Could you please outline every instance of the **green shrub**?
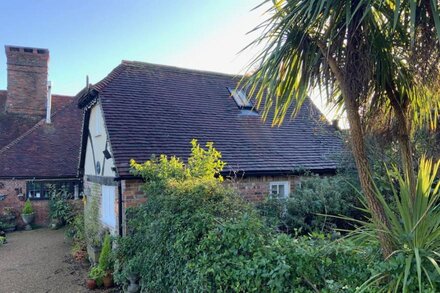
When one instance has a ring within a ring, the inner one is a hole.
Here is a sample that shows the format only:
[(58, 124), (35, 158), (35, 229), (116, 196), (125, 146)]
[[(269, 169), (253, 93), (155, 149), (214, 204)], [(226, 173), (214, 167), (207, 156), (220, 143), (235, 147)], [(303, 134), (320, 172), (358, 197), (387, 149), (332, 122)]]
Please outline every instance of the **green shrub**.
[(65, 232), (66, 236), (72, 239), (73, 243), (72, 248), (72, 254), (75, 256), (79, 255), (83, 255), (86, 250), (85, 226), (84, 219), (84, 214), (81, 212), (74, 217), (68, 220), (67, 225)]
[(54, 220), (58, 220), (61, 224), (65, 224), (69, 219), (73, 217), (73, 211), (71, 206), (65, 195), (64, 190), (59, 190), (51, 189), (51, 197), (49, 203), (49, 214), (50, 218)]
[(106, 273), (100, 266), (95, 266), (93, 267), (92, 267), (88, 275), (90, 279), (91, 279), (95, 280), (98, 287), (102, 286), (103, 282), (103, 278), (105, 277)]
[(89, 244), (96, 247), (100, 247), (102, 244), (102, 235), (100, 223), (99, 218), (99, 200), (97, 196), (87, 196), (86, 201), (84, 208), (85, 237), (87, 244)]
[(134, 268), (140, 269), (136, 273), (141, 277), (143, 289), (147, 291), (168, 291), (172, 288), (182, 290), (186, 288), (187, 281), (193, 278), (186, 264), (195, 257), (197, 244), (209, 230), (225, 219), (234, 218), (249, 210), (249, 206), (231, 190), (221, 185), (222, 178), (218, 174), (224, 164), (220, 160), (220, 154), (213, 148), (212, 144), (207, 144), (207, 150), (202, 149), (193, 141), (192, 155), (186, 166), (179, 158), (162, 156), (140, 164), (132, 163), (133, 173), (142, 176), (146, 181), (144, 188), (149, 200), (142, 206), (132, 209), (127, 216), (129, 220), (130, 236), (118, 240), (116, 255), (117, 262), (116, 266), (115, 279), (120, 282), (124, 282), (124, 278), (133, 273)]
[(30, 199), (27, 199), (23, 208), (22, 211), (23, 214), (32, 214), (34, 212)]
[[(121, 262), (126, 262), (135, 257), (142, 265), (138, 273), (141, 277), (143, 288), (148, 291), (168, 291), (171, 287), (182, 291), (186, 285), (186, 281), (193, 278), (186, 265), (197, 254), (196, 249), (198, 243), (206, 233), (224, 219), (237, 217), (249, 208), (236, 194), (211, 180), (201, 179), (195, 179), (182, 182), (173, 182), (167, 187), (162, 190), (161, 194), (150, 194), (147, 203), (142, 206), (131, 211), (129, 225), (132, 229), (131, 236), (123, 239), (119, 242), (118, 249)], [(119, 272), (127, 276), (127, 272)]]
[(355, 187), (358, 183), (352, 176), (340, 175), (325, 177), (315, 175), (307, 176), (301, 178), (301, 183), (295, 189), (288, 199), (268, 198), (265, 202), (261, 203), (257, 206), (269, 225), (273, 225), (285, 232), (292, 233), (299, 230), (303, 235), (313, 231), (332, 232), (335, 228), (346, 229), (351, 227), (349, 222), (334, 216), (343, 216), (358, 219), (362, 217), (362, 213), (355, 207), (358, 206), (358, 197)]
[(143, 292), (314, 292), (353, 292), (356, 286), (370, 278), (370, 268), (376, 263), (375, 250), (358, 250), (347, 241), (333, 242), (322, 236), (293, 238), (285, 234), (276, 234), (265, 222), (252, 206), (243, 201), (235, 192), (221, 184), (222, 178), (217, 176), (223, 165), (219, 162), (220, 156), (210, 143), (207, 150), (203, 151), (193, 142), (193, 155), (186, 165), (177, 158), (158, 157), (142, 164), (132, 163), (133, 173), (146, 179), (144, 189), (149, 199), (141, 206), (130, 209), (127, 215), (129, 231), (128, 235), (117, 240), (115, 255), (115, 281), (122, 285), (127, 284), (127, 278), (131, 276), (139, 277)]
[(202, 291), (221, 292), (355, 292), (356, 288), (371, 277), (371, 272), (380, 260), (379, 249), (367, 249), (359, 250), (351, 243), (347, 241), (333, 242), (323, 236), (293, 238), (285, 234), (273, 235), (258, 218), (246, 216), (241, 219), (234, 219), (210, 231), (198, 246), (198, 254), (191, 264), (195, 278), (191, 285), (195, 288), (203, 288)]
[(104, 238), (104, 240), (99, 258), (99, 262), (98, 263), (102, 270), (107, 271), (105, 272), (113, 270), (112, 266), (111, 255), (112, 251), (111, 242), (111, 236), (107, 233)]
[(2, 236), (0, 236), (0, 246), (6, 243), (6, 237)]

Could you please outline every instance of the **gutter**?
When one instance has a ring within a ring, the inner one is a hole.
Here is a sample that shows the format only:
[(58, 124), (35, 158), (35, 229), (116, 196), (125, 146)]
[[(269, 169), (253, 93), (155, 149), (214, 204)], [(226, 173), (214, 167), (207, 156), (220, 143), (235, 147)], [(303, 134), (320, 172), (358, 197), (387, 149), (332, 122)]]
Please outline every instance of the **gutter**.
[(57, 177), (53, 176), (46, 176), (38, 177), (32, 176), (34, 177), (28, 176), (0, 176), (0, 180), (69, 180), (73, 181), (78, 180), (83, 180), (79, 177), (75, 176), (61, 176)]
[[(324, 169), (299, 170), (295, 171), (289, 170), (277, 170), (243, 171), (223, 171), (219, 174), (225, 177), (245, 177), (266, 176), (278, 176), (299, 175), (303, 175), (309, 173), (321, 175), (328, 174), (336, 174), (337, 170), (336, 168), (322, 168)], [(127, 175), (122, 175), (114, 179), (115, 181), (126, 180), (135, 180), (133, 179), (143, 180), (143, 178), (139, 176)]]

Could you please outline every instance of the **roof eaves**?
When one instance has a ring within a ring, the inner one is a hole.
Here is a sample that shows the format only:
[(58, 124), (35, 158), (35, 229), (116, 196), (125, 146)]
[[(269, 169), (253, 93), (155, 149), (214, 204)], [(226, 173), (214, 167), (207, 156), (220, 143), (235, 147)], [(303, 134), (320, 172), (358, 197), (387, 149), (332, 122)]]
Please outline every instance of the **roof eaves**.
[(89, 106), (91, 102), (94, 102), (98, 96), (100, 92), (126, 69), (126, 63), (123, 61), (115, 68), (104, 78), (95, 84), (93, 85), (87, 86), (80, 91), (77, 95), (78, 101), (78, 108), (82, 109)]

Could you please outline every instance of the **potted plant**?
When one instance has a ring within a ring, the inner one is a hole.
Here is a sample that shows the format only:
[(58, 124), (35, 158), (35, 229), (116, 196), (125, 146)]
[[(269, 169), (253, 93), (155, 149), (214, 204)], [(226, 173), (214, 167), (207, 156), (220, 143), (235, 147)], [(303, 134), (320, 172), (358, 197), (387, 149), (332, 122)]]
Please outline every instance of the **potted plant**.
[(109, 288), (113, 286), (113, 275), (112, 277), (113, 266), (111, 256), (112, 251), (111, 250), (111, 238), (109, 234), (106, 234), (104, 238), (104, 242), (102, 248), (99, 259), (99, 266), (105, 273), (104, 277), (103, 278), (103, 283), (105, 288)]
[(12, 232), (16, 230), (16, 217), (15, 210), (11, 207), (5, 207), (1, 216), (0, 217), (0, 223), (3, 222), (3, 224), (0, 224), (0, 229), (4, 230), (6, 232)]
[(32, 205), (29, 199), (25, 202), (25, 204), (23, 208), (21, 216), (23, 221), (26, 225), (25, 230), (32, 230), (32, 228), (30, 224), (33, 222), (35, 215)]
[(99, 258), (101, 249), (102, 241), (102, 230), (100, 225), (99, 216), (99, 202), (97, 196), (88, 196), (86, 202), (84, 209), (84, 222), (85, 232), (87, 247), (87, 253), (89, 257), (89, 260), (93, 266), (98, 263)]
[(97, 285), (96, 280), (93, 279), (91, 275), (91, 271), (88, 275), (88, 277), (86, 281), (86, 285), (87, 289), (92, 290), (96, 289), (97, 287)]
[(126, 266), (126, 274), (127, 272), (126, 279), (128, 280), (128, 284), (124, 287), (124, 292), (131, 293), (136, 293), (140, 291), (139, 278), (138, 272), (139, 270), (139, 261), (136, 257), (129, 260)]
[(92, 267), (88, 275), (88, 278), (86, 282), (87, 288), (92, 290), (98, 287), (102, 286), (103, 282), (103, 278), (105, 274), (105, 270), (104, 272), (101, 267), (97, 266), (93, 266), (95, 267)]

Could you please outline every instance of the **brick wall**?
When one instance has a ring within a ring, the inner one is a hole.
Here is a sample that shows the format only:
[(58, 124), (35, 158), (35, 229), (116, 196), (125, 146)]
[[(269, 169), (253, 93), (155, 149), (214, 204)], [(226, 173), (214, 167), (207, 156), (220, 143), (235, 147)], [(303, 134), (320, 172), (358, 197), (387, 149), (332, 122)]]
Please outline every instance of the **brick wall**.
[(141, 188), (143, 183), (143, 180), (122, 180), (121, 183), (123, 203), (122, 205), (123, 207), (122, 220), (123, 234), (126, 235), (126, 221), (127, 221), (125, 212), (128, 208), (137, 206), (145, 202), (147, 199), (144, 193)]
[(229, 179), (225, 179), (225, 185), (229, 186), (237, 190), (237, 192), (241, 195), (247, 200), (253, 202), (259, 202), (265, 199), (270, 193), (269, 188), (270, 182), (283, 181), (290, 181), (290, 189), (289, 193), (293, 191), (296, 186), (299, 182), (300, 177), (296, 176), (259, 176), (257, 177), (233, 178)]
[[(233, 188), (248, 201), (257, 202), (264, 200), (269, 194), (269, 184), (273, 181), (289, 181), (291, 189), (290, 192), (292, 192), (299, 181), (299, 176), (261, 176), (259, 177), (252, 177), (229, 179), (225, 179), (225, 185)], [(123, 205), (123, 211), (130, 207), (133, 207), (145, 202), (147, 199), (146, 195), (143, 193), (142, 188), (143, 180), (123, 180), (121, 183), (122, 187)], [(126, 223), (125, 212), (123, 212), (123, 232), (125, 235), (126, 229)]]
[[(7, 207), (11, 207), (14, 209), (17, 216), (17, 223), (19, 229), (24, 227), (24, 224), (21, 218), (20, 214), (25, 202), (24, 198), (26, 191), (26, 180), (0, 180), (0, 195), (5, 195), (4, 200), (0, 200), (0, 214), (3, 213), (3, 209)], [(49, 211), (49, 200), (31, 200), (32, 205), (35, 212), (35, 217), (34, 224), (41, 226), (47, 226), (50, 224)], [(72, 203), (76, 209), (82, 209), (82, 204), (80, 200), (72, 201)], [(23, 196), (19, 198), (18, 194), (22, 194)]]
[(5, 110), (10, 113), (17, 113), (29, 115), (44, 115), (46, 106), (48, 73), (49, 51), (45, 49), (27, 48), (11, 46), (5, 46), (7, 61), (7, 97)]
[[(5, 196), (4, 200), (0, 201), (0, 213), (3, 213), (3, 209), (7, 207), (13, 208), (17, 217), (16, 220), (19, 230), (25, 226), (22, 220), (20, 215), (25, 202), (24, 197), (26, 190), (26, 180), (0, 180), (0, 194), (6, 195)], [(47, 226), (49, 223), (49, 200), (35, 200), (31, 202), (35, 213), (35, 217), (34, 224), (40, 226)], [(19, 197), (18, 194), (22, 194), (24, 196)]]

